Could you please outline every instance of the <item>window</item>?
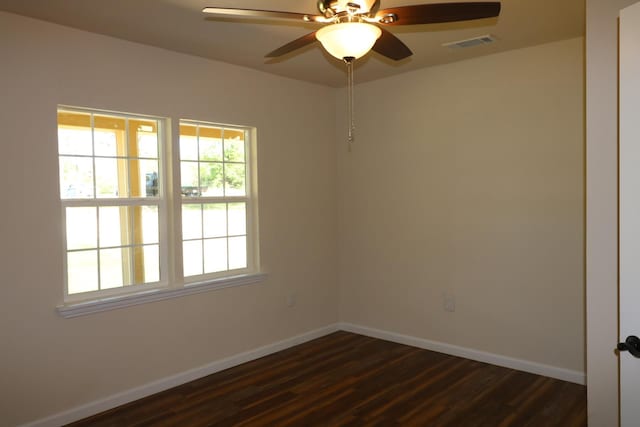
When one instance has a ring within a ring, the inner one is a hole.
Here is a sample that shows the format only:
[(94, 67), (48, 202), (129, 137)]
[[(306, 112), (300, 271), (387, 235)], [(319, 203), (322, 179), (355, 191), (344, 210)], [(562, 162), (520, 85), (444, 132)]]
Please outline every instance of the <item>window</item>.
[(248, 268), (250, 261), (247, 257), (248, 240), (247, 225), (247, 213), (251, 211), (247, 176), (246, 147), (246, 131), (197, 123), (182, 121), (180, 125), (180, 157), (182, 208), (183, 269), (185, 277), (222, 274), (229, 271)]
[[(133, 294), (150, 290), (175, 290), (196, 284), (227, 285), (223, 280), (257, 273), (255, 194), (251, 164), (251, 129), (180, 120), (178, 148), (172, 156), (165, 156), (171, 143), (165, 131), (167, 120), (153, 117), (60, 107), (58, 113), (59, 179), (65, 237), (65, 301), (74, 302)], [(171, 187), (171, 170), (179, 171), (179, 188)]]

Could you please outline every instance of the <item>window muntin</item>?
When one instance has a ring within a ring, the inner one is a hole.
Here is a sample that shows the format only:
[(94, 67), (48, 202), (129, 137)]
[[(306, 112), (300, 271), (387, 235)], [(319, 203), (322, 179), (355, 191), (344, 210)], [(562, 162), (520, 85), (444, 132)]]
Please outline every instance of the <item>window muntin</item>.
[(232, 271), (241, 272), (251, 269), (253, 258), (248, 222), (251, 209), (249, 170), (247, 160), (249, 148), (248, 130), (219, 126), (200, 122), (180, 121), (180, 157), (182, 208), (183, 272), (185, 277), (192, 281), (207, 277), (215, 277), (227, 274)]
[(120, 115), (61, 108), (58, 112), (58, 126), (59, 178), (65, 230), (65, 270), (66, 296), (121, 293), (128, 287), (136, 288), (160, 285), (161, 279), (160, 213), (163, 209), (158, 186), (161, 177), (159, 129), (161, 125), (160, 119), (128, 115)]

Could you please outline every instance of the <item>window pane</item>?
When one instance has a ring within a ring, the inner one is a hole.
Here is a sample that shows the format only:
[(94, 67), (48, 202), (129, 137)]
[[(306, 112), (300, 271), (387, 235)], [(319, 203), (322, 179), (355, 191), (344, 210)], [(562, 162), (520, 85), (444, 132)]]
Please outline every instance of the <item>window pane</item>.
[(67, 267), (68, 293), (71, 294), (98, 290), (98, 277), (97, 250), (90, 251), (72, 252), (67, 254)]
[(66, 232), (67, 250), (73, 250), (95, 248), (97, 247), (97, 216), (95, 207), (73, 207), (71, 208), (66, 208)]
[(157, 138), (157, 134), (147, 133), (139, 133), (138, 136), (139, 153), (139, 157), (148, 158), (158, 158), (158, 151), (157, 144), (158, 146)]
[(128, 222), (127, 207), (100, 207), (99, 214), (99, 225), (100, 247), (111, 247), (123, 245), (122, 238), (122, 230), (126, 232), (129, 228)]
[(159, 239), (159, 230), (157, 206), (133, 206), (128, 208), (131, 218), (133, 237), (129, 244), (139, 245), (154, 243), (158, 243)]
[(96, 129), (94, 132), (94, 145), (95, 155), (98, 156), (115, 157), (119, 155), (124, 157), (124, 152), (119, 154), (117, 148), (117, 144), (116, 133), (112, 131), (100, 130)]
[(93, 163), (92, 158), (72, 157), (60, 156), (60, 183), (61, 199), (93, 198)]
[(92, 155), (92, 137), (90, 128), (72, 128), (62, 127), (58, 129), (58, 150), (60, 155)]
[(76, 139), (79, 135), (75, 131), (85, 131), (91, 127), (91, 114), (74, 112), (59, 110), (57, 115), (58, 121), (58, 132), (59, 154), (70, 154), (91, 155), (91, 135), (80, 136), (80, 139)]
[(206, 163), (202, 162), (200, 165), (200, 179), (203, 196), (223, 196), (223, 163)]
[(201, 205), (197, 204), (186, 204), (182, 206), (182, 232), (183, 240), (196, 239), (202, 238), (202, 214)]
[(196, 135), (196, 126), (180, 124), (180, 160), (198, 160), (198, 147)]
[(142, 247), (139, 246), (131, 248), (133, 255), (133, 279), (132, 284), (142, 284), (146, 281), (144, 268), (145, 264), (145, 255)]
[(234, 203), (228, 205), (228, 218), (229, 223), (228, 234), (231, 235), (246, 235), (246, 208), (245, 203)]
[(147, 197), (155, 197), (159, 195), (159, 189), (158, 174), (155, 172), (145, 174), (145, 191)]
[(225, 129), (225, 133), (224, 134), (225, 140), (244, 140), (245, 135), (245, 131), (243, 130), (229, 129)]
[(198, 125), (198, 135), (200, 139), (205, 138), (217, 140), (222, 140), (222, 129), (219, 127), (202, 125)]
[(208, 239), (204, 241), (204, 263), (205, 273), (212, 273), (227, 270), (227, 239)]
[(149, 120), (130, 120), (130, 127), (136, 131), (137, 143), (137, 157), (146, 158), (158, 158), (158, 144), (157, 125), (157, 121)]
[(150, 283), (159, 281), (160, 274), (159, 273), (159, 249), (158, 245), (150, 245), (148, 246), (138, 246), (134, 247), (134, 276), (136, 284)]
[(247, 251), (246, 242), (246, 237), (242, 236), (243, 237), (235, 237), (229, 238), (229, 269), (238, 269), (247, 267), (247, 260), (246, 255)]
[[(124, 245), (139, 245), (155, 243), (159, 243), (159, 234), (158, 211), (157, 206), (133, 206), (126, 207), (124, 212), (127, 217), (125, 225), (131, 224), (130, 227), (123, 228), (124, 240)], [(125, 235), (130, 232), (131, 236)]]
[(225, 237), (227, 233), (227, 227), (226, 204), (222, 203), (215, 204), (208, 204), (204, 205), (203, 218), (204, 237), (210, 238), (211, 237)]
[(191, 196), (200, 194), (198, 188), (199, 188), (198, 167), (198, 162), (181, 162), (181, 191), (183, 196)]
[(132, 197), (146, 197), (149, 192), (148, 184), (149, 180), (153, 183), (153, 177), (158, 175), (158, 160), (130, 160), (129, 163), (131, 170), (131, 178), (133, 182), (131, 184), (131, 193)]
[(96, 184), (96, 197), (103, 198), (113, 198), (118, 197), (118, 166), (116, 158), (95, 158)]
[(228, 162), (238, 162), (245, 163), (245, 158), (244, 139), (241, 139), (237, 136), (233, 139), (227, 135), (237, 133), (232, 131), (225, 131), (224, 152), (224, 160)]
[(183, 272), (184, 276), (191, 276), (203, 274), (202, 242), (200, 239), (195, 241), (189, 241), (183, 242)]
[(199, 140), (199, 159), (205, 161), (222, 161), (223, 157), (223, 147), (222, 140), (218, 139), (209, 138), (201, 136)]
[(146, 244), (159, 243), (159, 229), (158, 206), (142, 206), (133, 208), (141, 211), (142, 219), (142, 239), (141, 243)]
[(107, 289), (124, 286), (123, 275), (123, 258), (126, 262), (128, 259), (128, 248), (114, 248), (112, 249), (108, 249), (100, 250), (100, 285), (101, 289)]
[(230, 196), (243, 196), (246, 194), (245, 189), (245, 164), (225, 164), (225, 195)]
[(121, 117), (111, 116), (107, 115), (93, 114), (94, 126), (96, 130), (114, 132), (124, 132), (126, 129), (126, 119)]

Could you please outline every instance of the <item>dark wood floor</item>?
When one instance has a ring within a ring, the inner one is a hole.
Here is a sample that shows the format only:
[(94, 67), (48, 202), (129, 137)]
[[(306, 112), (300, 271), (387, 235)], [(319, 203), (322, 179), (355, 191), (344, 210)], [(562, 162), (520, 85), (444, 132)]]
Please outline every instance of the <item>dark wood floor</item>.
[(278, 353), (206, 377), (72, 424), (74, 426), (375, 426), (438, 426), (467, 427), (586, 426), (586, 388), (579, 385), (345, 332), (338, 332)]

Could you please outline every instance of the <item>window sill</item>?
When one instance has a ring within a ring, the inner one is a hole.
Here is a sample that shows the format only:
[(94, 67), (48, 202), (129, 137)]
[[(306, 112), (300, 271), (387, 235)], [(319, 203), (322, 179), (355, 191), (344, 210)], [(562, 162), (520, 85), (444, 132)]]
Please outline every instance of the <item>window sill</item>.
[(188, 284), (181, 288), (173, 289), (158, 289), (141, 292), (134, 294), (66, 304), (57, 307), (58, 313), (65, 318), (71, 318), (137, 305), (211, 291), (219, 289), (256, 283), (264, 281), (268, 276), (263, 273), (257, 273), (224, 278)]

